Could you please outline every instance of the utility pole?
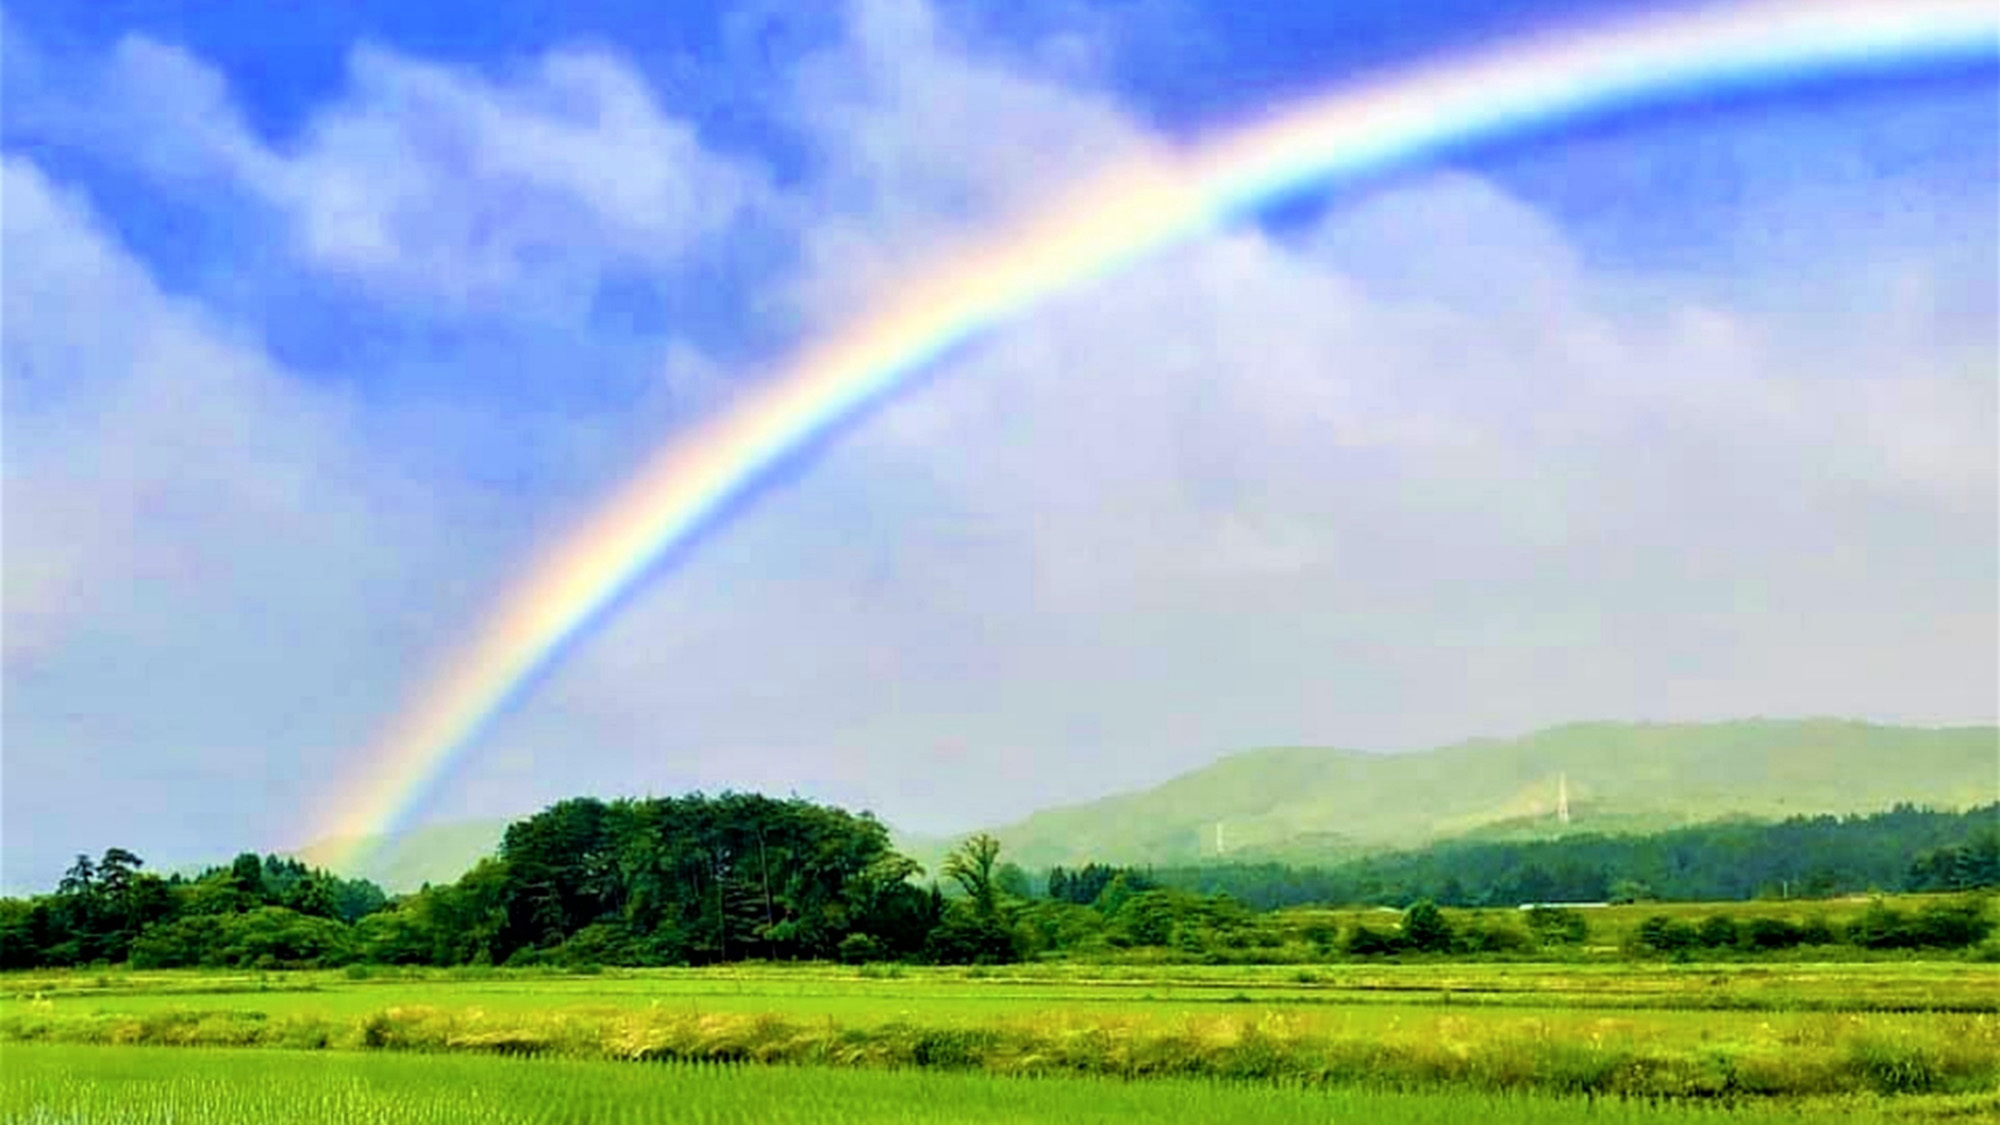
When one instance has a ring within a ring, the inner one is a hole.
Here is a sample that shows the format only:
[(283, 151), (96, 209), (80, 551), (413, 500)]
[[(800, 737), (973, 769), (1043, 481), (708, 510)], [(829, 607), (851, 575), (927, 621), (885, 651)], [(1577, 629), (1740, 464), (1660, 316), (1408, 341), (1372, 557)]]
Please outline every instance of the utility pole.
[(1570, 822), (1570, 814), (1568, 800), (1566, 778), (1566, 772), (1561, 772), (1559, 776), (1559, 790), (1557, 808), (1557, 815), (1560, 825), (1567, 826)]

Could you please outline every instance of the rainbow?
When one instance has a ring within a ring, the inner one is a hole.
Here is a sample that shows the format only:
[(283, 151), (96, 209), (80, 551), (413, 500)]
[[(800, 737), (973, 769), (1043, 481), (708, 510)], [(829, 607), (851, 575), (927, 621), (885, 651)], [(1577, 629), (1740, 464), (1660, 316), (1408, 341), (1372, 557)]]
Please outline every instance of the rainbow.
[(1962, 61), (1984, 64), (2000, 50), (2000, 7), (1991, 0), (1755, 0), (1712, 9), (1521, 40), (1313, 98), (1194, 146), (1153, 149), (1064, 195), (1025, 221), (914, 275), (852, 324), (811, 344), (721, 415), (667, 445), (580, 526), (532, 564), (434, 681), (425, 685), (361, 757), (353, 788), (332, 802), (324, 831), (338, 863), (360, 861), (362, 840), (396, 829), (484, 728), (664, 559), (740, 509), (770, 471), (880, 403), (951, 348), (1056, 292), (1127, 266), (1146, 253), (1228, 224), (1291, 191), (1341, 184), (1415, 166), (1467, 147), (1550, 133), (1567, 124), (1684, 98), (1774, 89), (1807, 80), (1895, 73)]

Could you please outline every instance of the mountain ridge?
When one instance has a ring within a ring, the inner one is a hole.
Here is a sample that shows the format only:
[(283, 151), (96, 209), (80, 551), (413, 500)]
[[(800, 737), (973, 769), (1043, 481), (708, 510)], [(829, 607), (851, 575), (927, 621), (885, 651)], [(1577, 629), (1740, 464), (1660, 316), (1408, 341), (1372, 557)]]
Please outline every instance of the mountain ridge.
[[(1915, 727), (1843, 719), (1758, 719), (1710, 723), (1575, 722), (1550, 727), (1513, 739), (1473, 738), (1429, 750), (1384, 754), (1344, 749), (1277, 747), (1241, 751), (1147, 789), (1042, 810), (992, 830), (1015, 861), (1029, 867), (1086, 861), (1164, 864), (1243, 859), (1325, 864), (1384, 847), (1405, 847), (1485, 831), (1514, 820), (1542, 826), (1533, 836), (1569, 831), (1647, 831), (1733, 817), (1772, 818), (1803, 814), (1868, 812), (1905, 802), (1957, 808), (1991, 802), (2000, 791), (2000, 728), (1987, 725)], [(1567, 825), (1553, 824), (1559, 789), (1566, 777), (1571, 818)]]
[[(1386, 753), (1334, 747), (1284, 746), (1238, 750), (1150, 787), (1043, 809), (989, 830), (1003, 842), (1005, 858), (1031, 868), (1092, 861), (1135, 865), (1270, 861), (1325, 865), (1376, 851), (1453, 838), (1532, 839), (1572, 832), (1637, 833), (1734, 818), (1774, 819), (1803, 814), (1872, 812), (1903, 802), (1965, 809), (2000, 799), (2000, 726), (1976, 725), (1922, 727), (1826, 718), (1754, 719), (1707, 723), (1571, 722), (1512, 738), (1474, 737), (1427, 750)], [(507, 819), (425, 826), (380, 842), (358, 874), (398, 892), (453, 879), (499, 844)], [(897, 846), (932, 870), (957, 839), (891, 831)], [(309, 862), (337, 853), (323, 840), (294, 852)], [(1566, 783), (1571, 820), (1565, 825), (1555, 819), (1558, 791)]]

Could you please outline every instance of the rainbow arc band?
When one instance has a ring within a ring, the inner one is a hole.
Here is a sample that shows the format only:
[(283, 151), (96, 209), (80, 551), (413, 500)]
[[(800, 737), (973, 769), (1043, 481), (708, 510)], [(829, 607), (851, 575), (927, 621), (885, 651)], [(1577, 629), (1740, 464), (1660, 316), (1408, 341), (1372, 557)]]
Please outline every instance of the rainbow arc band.
[(1558, 29), (1491, 49), (1437, 59), (1417, 68), (1311, 98), (1190, 147), (1155, 148), (1059, 197), (1049, 206), (906, 278), (860, 318), (807, 345), (723, 414), (667, 443), (632, 479), (526, 569), (462, 646), (383, 729), (320, 829), (337, 844), (329, 863), (352, 868), (365, 841), (398, 828), (485, 728), (665, 559), (742, 512), (773, 468), (866, 414), (952, 348), (1061, 291), (1132, 265), (1150, 253), (1223, 226), (1293, 192), (1330, 188), (1424, 164), (1448, 153), (1559, 133), (1565, 126), (1692, 97), (1777, 90), (1808, 81), (1908, 74), (2000, 57), (2000, 5), (1988, 0), (1754, 0), (1591, 29)]

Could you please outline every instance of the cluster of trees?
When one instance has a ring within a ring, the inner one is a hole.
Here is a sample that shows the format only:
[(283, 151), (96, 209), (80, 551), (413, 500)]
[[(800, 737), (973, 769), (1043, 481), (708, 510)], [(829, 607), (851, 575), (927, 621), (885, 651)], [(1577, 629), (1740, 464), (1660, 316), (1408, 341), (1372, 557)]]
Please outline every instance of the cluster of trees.
[(1536, 907), (1524, 913), (1523, 925), (1500, 919), (1474, 917), (1453, 922), (1435, 902), (1425, 899), (1409, 906), (1393, 929), (1357, 922), (1345, 933), (1339, 948), (1350, 956), (1376, 956), (1408, 953), (1431, 954), (1475, 954), (1516, 953), (1535, 949), (1582, 945), (1589, 936), (1588, 924), (1580, 912), (1566, 908)]
[(1202, 893), (1226, 893), (1259, 909), (1314, 903), (1357, 903), (1400, 906), (1426, 899), (1452, 906), (1501, 906), (1543, 902), (1721, 901), (1761, 898), (1819, 898), (1874, 891), (1957, 892), (2000, 886), (2000, 803), (1964, 812), (1943, 812), (1906, 806), (1871, 815), (1799, 817), (1776, 823), (1718, 823), (1641, 836), (1582, 835), (1528, 842), (1448, 842), (1418, 850), (1378, 855), (1322, 870), (1271, 864), (1173, 868), (1152, 872), (1158, 883)]
[(1630, 944), (1635, 951), (1666, 955), (1730, 949), (1759, 952), (1809, 945), (1845, 944), (1870, 949), (1960, 948), (1982, 942), (1994, 929), (1982, 902), (1974, 898), (1933, 902), (1907, 914), (1877, 899), (1863, 914), (1841, 927), (1818, 917), (1800, 922), (1761, 916), (1741, 922), (1726, 912), (1711, 913), (1695, 923), (1661, 914), (1649, 917), (1634, 931)]
[[(1683, 957), (1724, 952), (1763, 953), (1803, 946), (1846, 945), (1866, 949), (1957, 949), (1978, 944), (1995, 930), (1984, 901), (1975, 896), (1929, 903), (1909, 913), (1878, 900), (1844, 926), (1815, 915), (1801, 920), (1761, 916), (1741, 920), (1727, 912), (1713, 912), (1695, 921), (1663, 914), (1647, 917), (1627, 935), (1623, 948), (1630, 955)], [(1583, 945), (1589, 938), (1589, 926), (1581, 911), (1556, 907), (1535, 907), (1523, 912), (1521, 927), (1493, 917), (1462, 917), (1455, 921), (1436, 904), (1426, 899), (1407, 908), (1394, 928), (1357, 922), (1344, 934), (1339, 948), (1350, 956), (1505, 953), (1542, 948)]]
[(1122, 879), (1130, 891), (1152, 890), (1157, 886), (1151, 878), (1133, 868), (1090, 863), (1072, 872), (1059, 865), (1050, 869), (1045, 881), (1046, 895), (1051, 900), (1079, 905), (1093, 905), (1114, 881)]
[(1530, 949), (1582, 944), (1590, 935), (1590, 926), (1578, 912), (1560, 907), (1535, 907), (1526, 912), (1526, 926), (1495, 919), (1461, 919), (1456, 924), (1430, 899), (1411, 904), (1393, 930), (1356, 922), (1339, 945), (1348, 957), (1378, 957), (1395, 953), (1521, 953)]
[(604, 802), (587, 798), (564, 801), (508, 827), (497, 856), (478, 865), (453, 885), (422, 890), (359, 927), (369, 959), (397, 963), (513, 963), (696, 964), (745, 959), (831, 959), (842, 956), (915, 957), (945, 914), (941, 893), (913, 883), (920, 866), (891, 849), (887, 829), (872, 817), (794, 799), (729, 794)]
[(96, 860), (79, 854), (52, 894), (25, 899), (0, 899), (0, 969), (128, 961), (144, 966), (192, 964), (240, 965), (311, 960), (340, 945), (351, 923), (387, 907), (387, 896), (371, 882), (344, 879), (287, 858), (241, 854), (229, 865), (211, 868), (193, 877), (145, 872), (142, 858), (116, 846)]
[[(1155, 872), (1102, 865), (1051, 869), (1041, 889), (984, 834), (963, 842), (929, 883), (874, 817), (801, 801), (728, 793), (715, 797), (564, 801), (508, 827), (498, 852), (456, 880), (390, 901), (373, 883), (339, 878), (288, 859), (247, 855), (191, 878), (151, 874), (134, 854), (114, 847), (95, 861), (81, 855), (52, 895), (0, 901), (0, 968), (129, 962), (139, 967), (259, 967), (349, 964), (671, 965), (757, 959), (995, 963), (1048, 954), (1251, 962), (1404, 954), (1495, 954), (1584, 944), (1589, 928), (1578, 911), (1547, 908), (1482, 915), (1448, 914), (1440, 907), (1607, 897), (1611, 883), (1645, 878), (1691, 897), (1726, 897), (1771, 868), (1765, 850), (1786, 842), (1815, 864), (1812, 839), (1843, 839), (1830, 855), (1875, 857), (1888, 840), (1905, 849), (1892, 866), (1914, 890), (1994, 886), (1995, 808), (1959, 816), (1905, 809), (1871, 818), (1797, 820), (1771, 826), (1718, 826), (1619, 841), (1590, 837), (1531, 844), (1448, 845), (1314, 873), (1276, 867)], [(1635, 956), (1727, 947), (1752, 951), (1837, 942), (1873, 949), (1973, 945), (1991, 932), (1981, 903), (1969, 899), (1904, 914), (1880, 903), (1848, 926), (1714, 915), (1695, 925), (1663, 915), (1647, 921), (1626, 944)], [(1339, 902), (1411, 903), (1391, 926), (1365, 920), (1342, 929), (1322, 913), (1261, 914), (1244, 901), (1277, 905), (1245, 886)], [(1841, 890), (1863, 864), (1797, 890)]]
[(260, 967), (347, 964), (693, 964), (742, 959), (927, 959), (941, 961), (1003, 960), (1018, 955), (1002, 906), (1012, 900), (996, 867), (998, 843), (975, 837), (942, 870), (960, 894), (948, 901), (937, 884), (920, 885), (918, 864), (890, 848), (887, 830), (870, 816), (795, 800), (727, 794), (673, 799), (564, 801), (508, 827), (499, 851), (449, 885), (429, 886), (392, 902), (373, 884), (342, 879), (287, 859), (249, 855), (192, 879), (144, 874), (140, 858), (120, 848), (77, 863), (52, 895), (0, 901), (0, 967), (17, 968), (129, 961), (139, 967)]

